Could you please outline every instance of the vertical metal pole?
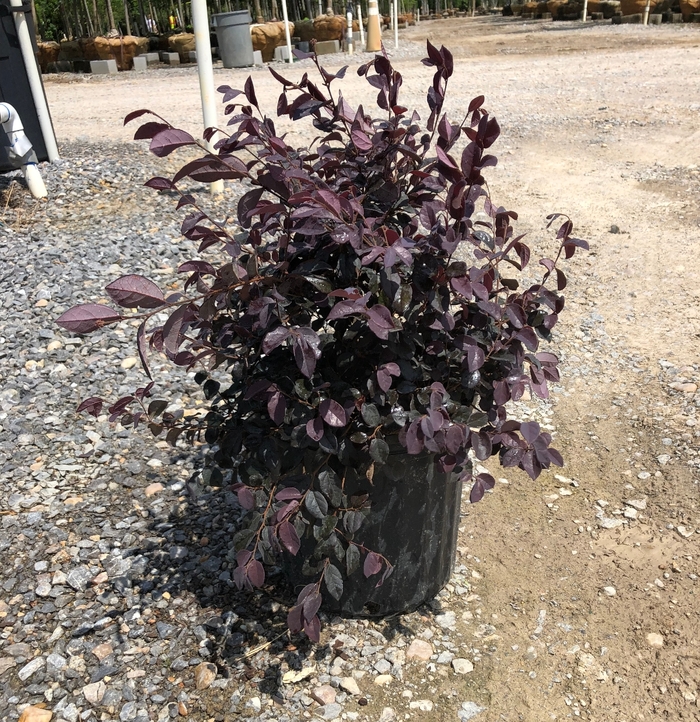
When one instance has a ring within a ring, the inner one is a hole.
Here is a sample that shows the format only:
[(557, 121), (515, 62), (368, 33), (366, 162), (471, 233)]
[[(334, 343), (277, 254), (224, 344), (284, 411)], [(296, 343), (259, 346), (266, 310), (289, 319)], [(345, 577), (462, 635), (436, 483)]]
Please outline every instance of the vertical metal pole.
[(283, 20), (284, 20), (286, 43), (288, 54), (288, 61), (290, 64), (293, 63), (294, 57), (292, 51), (291, 39), (290, 34), (288, 17), (287, 6), (286, 0), (282, 0)]
[(22, 0), (10, 0), (11, 7), (15, 8), (13, 12), (15, 25), (33, 100), (36, 110), (49, 161), (53, 162), (59, 159), (59, 155), (50, 115), (44, 92), (40, 74), (32, 43), (28, 25), (22, 6)]
[(353, 41), (354, 41), (352, 28), (353, 22), (352, 3), (348, 1), (346, 8), (346, 51), (350, 54), (354, 52)]
[(650, 11), (650, 0), (647, 0), (646, 3), (644, 10), (643, 17), (643, 24), (647, 26), (648, 22)]
[(378, 52), (381, 48), (381, 30), (377, 0), (368, 0), (368, 27), (367, 34), (366, 51), (371, 52)]
[(584, 23), (587, 19), (587, 12), (588, 0), (584, 0), (582, 14), (582, 20)]
[(364, 49), (365, 44), (365, 40), (363, 23), (361, 3), (358, 2), (356, 8), (358, 20), (360, 34), (361, 50)]
[(394, 16), (394, 41), (395, 49), (398, 49), (398, 0), (393, 0)]
[[(218, 127), (217, 109), (215, 95), (211, 47), (209, 33), (209, 19), (206, 0), (192, 0), (191, 10), (195, 39), (196, 54), (204, 124), (205, 128)], [(210, 192), (214, 194), (223, 192), (224, 186), (222, 179), (210, 184)], [(214, 153), (213, 144), (210, 140), (207, 145), (210, 151)]]

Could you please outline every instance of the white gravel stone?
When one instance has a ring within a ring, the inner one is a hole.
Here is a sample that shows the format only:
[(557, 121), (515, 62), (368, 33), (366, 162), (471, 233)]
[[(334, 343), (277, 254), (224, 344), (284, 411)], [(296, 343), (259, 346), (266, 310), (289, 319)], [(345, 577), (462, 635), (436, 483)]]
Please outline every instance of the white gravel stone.
[(452, 666), (456, 674), (467, 674), (472, 672), (474, 668), (473, 664), (470, 660), (462, 658), (456, 658), (452, 660)]

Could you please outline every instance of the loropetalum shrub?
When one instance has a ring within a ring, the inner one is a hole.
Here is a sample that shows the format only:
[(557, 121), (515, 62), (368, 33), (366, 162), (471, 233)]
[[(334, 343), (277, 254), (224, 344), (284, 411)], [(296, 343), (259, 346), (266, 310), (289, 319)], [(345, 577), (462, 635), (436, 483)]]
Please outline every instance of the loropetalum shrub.
[[(261, 108), (250, 77), (242, 91), (220, 87), (231, 132), (220, 135), (215, 152), (159, 117), (140, 126), (134, 138), (150, 139), (150, 151), (162, 157), (183, 146), (202, 146), (203, 156), (185, 163), (172, 179), (155, 177), (145, 185), (180, 195), (177, 208), (189, 207), (181, 233), (198, 245), (199, 259), (184, 262), (177, 271), (186, 275), (183, 290), (167, 297), (155, 283), (140, 275), (125, 275), (105, 288), (118, 307), (142, 310), (136, 315), (97, 304), (79, 305), (60, 316), (59, 325), (80, 334), (128, 319), (143, 319), (137, 333), (138, 352), (149, 377), (148, 352), (159, 351), (177, 366), (199, 370), (195, 377), (208, 403), (206, 415), (168, 414), (166, 401), (152, 400), (153, 382), (109, 406), (109, 419), (133, 427), (146, 423), (155, 436), (204, 440), (211, 446), (202, 476), (206, 483), (233, 488), (247, 514), (247, 524), (233, 537), (234, 579), (239, 588), (261, 587), (266, 569), (282, 552), (306, 554), (304, 572), (312, 575), (288, 615), (289, 628), (319, 640), (322, 589), (337, 599), (351, 574), (376, 575), (379, 585), (392, 570), (391, 561), (363, 544), (362, 525), (372, 506), (372, 477), (398, 441), (411, 456), (429, 451), (440, 470), (472, 482), (470, 501), (478, 502), (495, 481), (488, 473), (472, 476), (472, 461), (497, 455), (503, 467), (521, 467), (532, 479), (562, 459), (538, 424), (508, 419), (506, 403), (520, 399), (527, 389), (546, 399), (548, 382), (559, 380), (556, 355), (539, 349), (541, 339), (548, 339), (564, 306), (565, 277), (558, 264), (587, 243), (572, 236), (572, 222), (564, 216), (558, 230), (559, 249), (554, 258), (541, 258), (542, 280), (526, 287), (519, 285), (531, 251), (512, 227), (518, 215), (492, 202), (482, 173), (498, 161), (489, 151), (499, 135), (499, 124), (483, 107), (483, 96), (472, 100), (461, 123), (451, 123), (442, 110), (454, 63), (449, 51), (429, 44), (425, 65), (436, 68), (427, 96), (430, 113), (425, 126), (398, 101), (402, 78), (383, 54), (357, 69), (377, 91), (375, 115), (351, 106), (335, 86), (347, 69), (330, 74), (314, 59), (321, 83), (304, 76), (296, 83), (269, 69), (282, 86), (276, 115), (313, 123), (320, 135), (308, 148), (292, 148)], [(230, 225), (214, 221), (177, 182), (187, 178), (202, 182), (225, 179), (247, 184)], [(105, 402), (92, 396), (78, 407), (98, 417)], [(149, 112), (141, 109), (126, 117), (127, 123)], [(459, 156), (453, 150), (464, 134), (466, 141)], [(366, 491), (347, 496), (345, 486)], [(205, 140), (221, 132), (208, 129)]]

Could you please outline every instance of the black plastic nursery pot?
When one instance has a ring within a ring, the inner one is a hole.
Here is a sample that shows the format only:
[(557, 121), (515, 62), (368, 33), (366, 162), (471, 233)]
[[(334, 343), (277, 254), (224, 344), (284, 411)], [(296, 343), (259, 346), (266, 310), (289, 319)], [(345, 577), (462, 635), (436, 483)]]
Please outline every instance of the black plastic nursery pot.
[[(324, 609), (349, 616), (383, 616), (411, 611), (433, 598), (448, 582), (454, 565), (459, 524), (462, 484), (458, 474), (446, 474), (438, 471), (430, 454), (412, 456), (402, 450), (391, 454), (386, 464), (375, 470), (370, 489), (344, 489), (349, 495), (369, 490), (371, 503), (370, 514), (354, 537), (369, 550), (383, 554), (394, 566), (393, 572), (380, 587), (376, 586), (381, 573), (366, 579), (361, 566), (349, 577), (344, 578), (344, 592), (337, 601), (324, 590)], [(288, 556), (287, 573), (298, 589), (311, 579), (301, 574), (301, 558), (306, 550), (302, 542), (302, 551), (295, 557)]]

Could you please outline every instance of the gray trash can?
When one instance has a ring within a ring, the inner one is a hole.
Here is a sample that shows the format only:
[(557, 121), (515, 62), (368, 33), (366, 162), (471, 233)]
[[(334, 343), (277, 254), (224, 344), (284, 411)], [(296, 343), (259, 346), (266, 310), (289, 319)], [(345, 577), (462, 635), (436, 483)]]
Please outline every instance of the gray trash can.
[(216, 31), (220, 56), (223, 62), (224, 68), (248, 67), (254, 65), (253, 48), (250, 30), (251, 13), (247, 10), (230, 12), (212, 15), (212, 24)]

